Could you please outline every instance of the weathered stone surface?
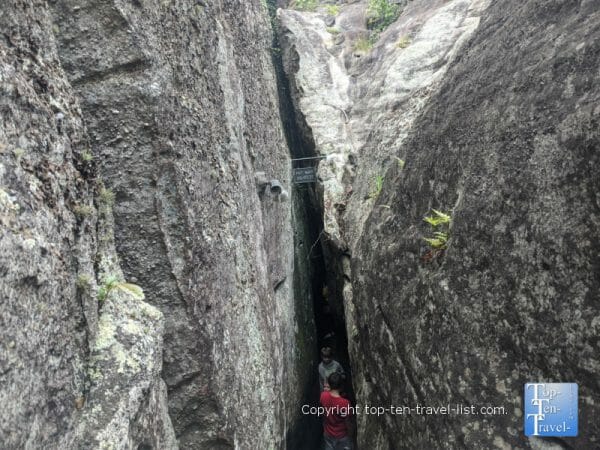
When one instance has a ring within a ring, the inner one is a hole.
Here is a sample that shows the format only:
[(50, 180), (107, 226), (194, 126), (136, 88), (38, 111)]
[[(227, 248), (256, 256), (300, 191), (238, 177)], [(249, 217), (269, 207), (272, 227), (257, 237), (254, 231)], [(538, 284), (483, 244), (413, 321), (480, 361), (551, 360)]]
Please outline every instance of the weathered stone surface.
[(76, 448), (103, 449), (121, 449), (156, 448), (172, 450), (178, 448), (173, 427), (167, 409), (167, 395), (165, 383), (161, 378), (162, 360), (163, 317), (159, 310), (143, 301), (144, 295), (140, 288), (130, 284), (125, 284), (114, 247), (113, 222), (110, 205), (100, 200), (97, 229), (99, 238), (96, 262), (101, 287), (92, 300), (100, 302), (100, 311), (97, 326), (91, 342), (87, 370), (88, 391), (83, 399), (88, 405), (82, 412), (77, 431)]
[[(477, 25), (484, 2), (457, 1), (453, 2), (429, 1), (412, 2), (405, 8), (397, 21), (381, 33), (375, 41), (366, 28), (367, 1), (361, 1), (341, 6), (335, 25), (338, 35), (325, 25), (326, 8), (310, 13), (279, 9), (283, 62), (290, 81), (292, 99), (297, 111), (297, 126), (304, 135), (304, 141), (314, 143), (314, 152), (328, 157), (318, 165), (324, 233), (323, 239), (328, 269), (329, 302), (340, 324), (345, 320), (348, 329), (350, 354), (358, 350), (353, 348), (357, 332), (352, 299), (350, 260), (365, 221), (374, 207), (378, 187), (388, 166), (399, 163), (400, 148), (412, 124), (437, 88), (448, 66)], [(367, 50), (357, 48), (360, 41), (373, 41), (373, 47)]]
[(166, 386), (160, 377), (162, 365), (162, 344), (163, 326), (162, 315), (157, 309), (142, 301), (115, 289), (103, 304), (99, 322), (98, 334), (92, 345), (88, 373), (90, 388), (86, 400), (88, 404), (84, 410), (79, 424), (76, 448), (103, 449), (134, 449), (145, 446), (150, 448), (171, 449), (178, 448), (173, 428), (168, 414)]
[[(505, 406), (508, 414), (475, 420), (468, 417), (368, 420), (363, 423), (363, 443), (378, 434), (404, 436), (398, 447), (543, 448), (548, 444), (560, 448), (596, 448), (600, 437), (597, 374), (600, 368), (598, 353), (599, 295), (598, 257), (600, 172), (598, 168), (600, 75), (599, 69), (600, 15), (593, 2), (584, 2), (576, 8), (568, 1), (547, 2), (526, 1), (508, 5), (494, 4), (487, 10), (477, 32), (414, 127), (400, 154), (406, 162), (405, 170), (389, 169), (378, 203), (390, 208), (376, 208), (368, 221), (353, 266), (358, 347), (355, 360), (365, 376), (362, 394), (374, 402), (437, 404), (442, 399), (469, 404)], [(527, 441), (522, 435), (522, 384), (534, 380), (579, 382), (580, 394), (580, 438), (553, 443)], [(453, 214), (448, 250), (430, 262), (420, 260), (427, 249), (422, 239), (429, 231), (422, 219), (433, 207)]]
[[(7, 448), (34, 448), (40, 445), (57, 448), (72, 439), (76, 414), (75, 400), (84, 393), (84, 364), (87, 348), (86, 323), (75, 285), (80, 250), (88, 251), (92, 237), (83, 230), (93, 225), (93, 216), (79, 223), (73, 211), (76, 205), (91, 205), (93, 187), (88, 184), (73, 164), (86, 144), (78, 105), (63, 75), (49, 34), (50, 20), (39, 2), (17, 2), (13, 5), (4, 5), (0, 17), (0, 207), (0, 326), (1, 330), (0, 349), (0, 443)], [(56, 116), (61, 111), (66, 119), (62, 125), (58, 124)]]
[(411, 125), (424, 106), (464, 41), (476, 27), (485, 2), (464, 0), (450, 2), (432, 1), (411, 2), (398, 20), (383, 32), (369, 50), (357, 49), (357, 42), (370, 40), (366, 27), (367, 0), (343, 6), (336, 20), (337, 30), (346, 38), (339, 44), (338, 34), (332, 34), (326, 25), (324, 11), (311, 13), (279, 9), (284, 63), (292, 86), (292, 97), (302, 120), (299, 126), (312, 135), (317, 153), (329, 156), (319, 167), (323, 197), (324, 227), (329, 239), (340, 249), (353, 248), (372, 207), (376, 180), (395, 159)]
[[(319, 13), (279, 12), (286, 40), (283, 52), (296, 91), (296, 105), (320, 153), (333, 155), (322, 167), (325, 229), (344, 252), (335, 264), (351, 282), (342, 285), (355, 387), (360, 404), (437, 405), (449, 403), (503, 406), (508, 414), (488, 417), (360, 416), (359, 433), (360, 448), (596, 448), (600, 437), (597, 403), (599, 299), (598, 255), (600, 174), (598, 170), (599, 14), (593, 2), (490, 2), (438, 2), (412, 1), (371, 50), (349, 59), (351, 41), (365, 31), (356, 4), (344, 6), (336, 22), (346, 37), (341, 47), (327, 33)], [(522, 434), (522, 385), (531, 380), (572, 381), (580, 383), (580, 437), (567, 441), (527, 440)], [(424, 240), (431, 232), (423, 219), (433, 207), (453, 214), (448, 250), (428, 255)], [(383, 176), (381, 193), (372, 192), (375, 176)], [(407, 35), (407, 46), (398, 40)]]
[(292, 204), (256, 187), (255, 172), (264, 172), (268, 179), (278, 179), (286, 190), (290, 190), (290, 160), (280, 121), (272, 63), (270, 25), (264, 2), (225, 1), (208, 4), (190, 0), (178, 2), (82, 1), (58, 0), (54, 5), (54, 21), (59, 28), (61, 60), (81, 99), (83, 111), (102, 179), (115, 193), (116, 244), (126, 278), (144, 287), (146, 298), (165, 315), (165, 346), (163, 375), (168, 387), (170, 413), (181, 448), (279, 448), (297, 417), (314, 353), (310, 296), (310, 287), (293, 280), (305, 279), (307, 259), (299, 259), (294, 267), (294, 233), (292, 227)]
[[(50, 19), (45, 2), (15, 1), (6, 6), (0, 18), (0, 223), (1, 325), (0, 354), (0, 447), (29, 449), (136, 448), (143, 444), (156, 448), (176, 448), (173, 430), (166, 409), (166, 393), (160, 375), (162, 356), (162, 317), (157, 309), (124, 293), (111, 295), (98, 318), (97, 279), (100, 283), (109, 275), (120, 275), (120, 270), (113, 244), (109, 197), (94, 180), (95, 171), (78, 102), (60, 66)], [(102, 205), (103, 214), (99, 221), (94, 203)], [(94, 193), (104, 195), (94, 202)]]

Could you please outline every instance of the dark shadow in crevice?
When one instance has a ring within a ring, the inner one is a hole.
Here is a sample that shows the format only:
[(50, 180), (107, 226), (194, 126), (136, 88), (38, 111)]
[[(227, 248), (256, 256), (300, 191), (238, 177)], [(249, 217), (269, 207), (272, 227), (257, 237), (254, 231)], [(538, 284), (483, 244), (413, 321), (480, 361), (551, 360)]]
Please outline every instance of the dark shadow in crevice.
[[(308, 246), (308, 253), (304, 255), (309, 270), (316, 330), (316, 345), (314, 349), (314, 361), (320, 362), (319, 349), (324, 346), (331, 346), (335, 353), (335, 358), (343, 365), (347, 375), (346, 394), (354, 405), (355, 400), (352, 386), (342, 293), (343, 281), (342, 265), (339, 252), (325, 240), (323, 221), (322, 201), (313, 184), (293, 185), (293, 197), (298, 204), (304, 223), (293, 225), (297, 231), (296, 235), (303, 234), (304, 240), (301, 244)], [(276, 0), (267, 1), (274, 32), (272, 58), (277, 80), (280, 116), (292, 158), (303, 158), (315, 156), (315, 146), (311, 130), (301, 113), (295, 109), (291, 94), (296, 88), (292, 80), (288, 79), (283, 67), (280, 38), (276, 18)], [(294, 428), (288, 430), (286, 438), (286, 450), (314, 450), (320, 448), (322, 441), (322, 431), (321, 418), (309, 415), (302, 415)], [(305, 368), (310, 372), (308, 385), (304, 387), (304, 404), (317, 406), (319, 401), (319, 388), (317, 366)], [(308, 162), (301, 165), (306, 166), (316, 163)]]

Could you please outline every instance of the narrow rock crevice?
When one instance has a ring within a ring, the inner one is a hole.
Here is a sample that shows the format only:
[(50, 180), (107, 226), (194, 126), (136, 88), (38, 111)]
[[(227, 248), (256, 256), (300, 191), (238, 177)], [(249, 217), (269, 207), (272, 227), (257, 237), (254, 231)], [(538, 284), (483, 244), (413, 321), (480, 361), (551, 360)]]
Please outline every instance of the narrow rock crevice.
[[(191, 1), (173, 4), (154, 2), (135, 5), (115, 0), (77, 4), (69, 0), (57, 0), (49, 6), (60, 61), (79, 101), (90, 138), (89, 153), (99, 167), (99, 175), (115, 197), (114, 214), (116, 250), (126, 279), (143, 287), (147, 302), (159, 308), (164, 316), (164, 339), (159, 342), (163, 360), (162, 371), (152, 374), (168, 394), (168, 409), (179, 448), (282, 448), (284, 436), (299, 418), (299, 393), (309, 385), (307, 368), (314, 359), (314, 320), (304, 275), (294, 274), (294, 290), (291, 286), (292, 270), (304, 271), (307, 264), (293, 259), (290, 203), (248, 194), (255, 189), (254, 174), (262, 171), (289, 189), (289, 156), (279, 120), (273, 70), (269, 63), (269, 23), (262, 4), (242, 1), (234, 8), (199, 5)], [(257, 26), (238, 26), (240, 20)]]
[[(317, 405), (319, 395), (317, 366), (320, 360), (319, 349), (327, 345), (334, 350), (335, 358), (343, 365), (347, 375), (347, 395), (354, 401), (345, 319), (342, 290), (344, 281), (340, 252), (334, 244), (328, 240), (324, 227), (322, 191), (317, 183), (293, 184), (292, 194), (295, 234), (296, 266), (307, 266), (310, 283), (316, 336), (314, 350), (313, 365), (307, 367), (309, 384), (304, 389), (304, 403)], [(318, 157), (311, 128), (307, 123), (303, 114), (294, 104), (291, 93), (297, 89), (294, 79), (288, 77), (284, 68), (281, 51), (281, 44), (277, 20), (275, 0), (270, 0), (268, 3), (273, 31), (272, 59), (275, 70), (279, 95), (279, 109), (285, 135), (292, 159)], [(289, 431), (286, 440), (286, 448), (292, 450), (320, 448), (322, 436), (321, 419), (315, 416), (305, 415), (295, 428)], [(317, 166), (319, 159), (292, 162), (292, 168)]]

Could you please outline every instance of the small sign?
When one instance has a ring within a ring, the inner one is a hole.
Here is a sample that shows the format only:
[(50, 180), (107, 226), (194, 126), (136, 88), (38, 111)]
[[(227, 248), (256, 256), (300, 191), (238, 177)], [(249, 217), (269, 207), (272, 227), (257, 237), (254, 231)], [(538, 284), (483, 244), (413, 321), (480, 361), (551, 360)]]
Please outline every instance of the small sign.
[(317, 181), (316, 172), (315, 167), (306, 167), (302, 168), (293, 168), (293, 179), (294, 183), (298, 184), (307, 183), (313, 183)]

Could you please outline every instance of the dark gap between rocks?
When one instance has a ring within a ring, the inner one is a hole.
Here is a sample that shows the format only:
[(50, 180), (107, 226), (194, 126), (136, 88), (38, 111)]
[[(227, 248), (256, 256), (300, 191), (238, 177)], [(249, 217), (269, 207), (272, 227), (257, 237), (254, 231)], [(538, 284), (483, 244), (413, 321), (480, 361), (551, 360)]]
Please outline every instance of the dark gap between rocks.
[[(297, 237), (303, 228), (309, 230), (302, 245), (308, 246), (306, 261), (311, 278), (311, 286), (316, 333), (315, 361), (320, 362), (319, 350), (322, 346), (331, 346), (335, 354), (334, 358), (342, 364), (346, 373), (346, 393), (353, 405), (355, 403), (349, 359), (342, 292), (343, 280), (341, 257), (338, 250), (328, 243), (324, 233), (322, 204), (315, 185), (311, 184), (292, 185), (292, 197), (302, 212), (300, 216), (306, 223), (294, 224)], [(292, 99), (290, 82), (284, 70), (278, 33), (276, 15), (276, 0), (268, 0), (268, 7), (273, 29), (272, 57), (277, 79), (280, 116), (292, 158), (301, 158), (315, 156), (315, 147), (311, 131), (301, 114), (294, 107)], [(321, 418), (305, 414), (295, 427), (287, 431), (286, 442), (286, 450), (314, 450), (322, 447), (322, 429)], [(310, 372), (310, 385), (305, 386), (305, 395), (303, 404), (319, 405), (319, 389), (317, 365), (305, 369)], [(298, 405), (299, 412), (303, 405)]]

